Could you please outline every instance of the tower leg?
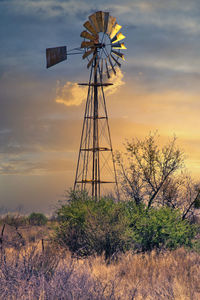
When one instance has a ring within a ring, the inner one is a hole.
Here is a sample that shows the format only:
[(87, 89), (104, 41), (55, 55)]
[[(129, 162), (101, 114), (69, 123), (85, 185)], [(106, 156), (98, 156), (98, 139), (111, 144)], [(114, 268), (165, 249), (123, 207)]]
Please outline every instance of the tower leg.
[[(113, 152), (111, 140), (110, 130), (108, 122), (108, 117), (103, 87), (109, 85), (108, 83), (102, 83), (102, 75), (99, 68), (95, 67), (97, 62), (95, 58), (91, 71), (89, 83), (83, 85), (88, 85), (88, 93), (84, 117), (79, 153), (74, 186), (74, 190), (81, 187), (82, 191), (86, 189), (95, 201), (99, 200), (104, 186), (108, 184), (115, 184), (117, 192), (117, 197), (119, 194)], [(100, 82), (98, 82), (98, 75), (99, 73)]]
[[(98, 175), (99, 157), (98, 152), (99, 154), (99, 144), (98, 125), (98, 100), (97, 73), (97, 68), (94, 67), (94, 102), (93, 121), (93, 164), (92, 183), (92, 196), (97, 202), (98, 195), (97, 191), (98, 187)], [(97, 62), (95, 57), (94, 66), (95, 66)]]

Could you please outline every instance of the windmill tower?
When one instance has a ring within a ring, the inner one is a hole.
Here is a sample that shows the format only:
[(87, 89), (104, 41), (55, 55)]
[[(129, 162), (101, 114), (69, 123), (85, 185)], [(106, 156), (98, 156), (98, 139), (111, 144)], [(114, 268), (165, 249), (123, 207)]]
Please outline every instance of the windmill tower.
[(112, 71), (116, 76), (117, 68), (121, 66), (119, 59), (124, 59), (124, 55), (121, 53), (121, 49), (126, 49), (125, 45), (121, 41), (126, 37), (118, 30), (122, 29), (120, 25), (116, 23), (116, 19), (107, 12), (98, 11), (90, 16), (88, 21), (83, 24), (86, 30), (81, 33), (83, 40), (80, 48), (75, 48), (75, 53), (68, 51), (66, 46), (46, 49), (47, 63), (47, 68), (60, 62), (67, 59), (67, 55), (74, 54), (78, 54), (83, 53), (82, 58), (88, 60), (87, 67), (90, 71), (89, 81), (86, 83), (80, 83), (79, 85), (87, 86), (88, 89), (83, 124), (79, 152), (75, 178), (74, 189), (88, 190), (94, 199), (97, 201), (105, 190), (104, 187), (110, 184), (115, 185), (117, 194), (118, 194), (118, 187), (112, 146), (104, 90), (113, 84), (105, 81), (105, 77), (109, 78)]

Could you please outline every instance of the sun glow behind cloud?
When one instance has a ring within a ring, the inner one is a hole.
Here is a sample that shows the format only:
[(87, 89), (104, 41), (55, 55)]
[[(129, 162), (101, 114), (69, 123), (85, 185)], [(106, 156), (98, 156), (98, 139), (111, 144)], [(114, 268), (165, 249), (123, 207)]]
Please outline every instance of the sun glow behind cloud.
[(1, 43), (0, 82), (1, 113), (0, 122), (0, 174), (1, 200), (11, 205), (15, 202), (24, 201), (27, 205), (37, 203), (37, 207), (41, 208), (41, 198), (45, 207), (49, 200), (55, 201), (56, 197), (67, 187), (72, 186), (79, 146), (83, 114), (83, 104), (87, 97), (87, 88), (81, 87), (74, 83), (78, 79), (84, 82), (88, 79), (84, 68), (80, 68), (80, 61), (74, 57), (64, 65), (59, 64), (50, 70), (45, 70), (45, 48), (63, 45), (77, 47), (81, 42), (80, 33), (83, 29), (83, 24), (91, 13), (97, 10), (109, 11), (123, 27), (123, 32), (127, 38), (126, 62), (122, 64), (123, 74), (120, 70), (110, 80), (114, 85), (105, 89), (113, 147), (114, 151), (121, 148), (125, 138), (130, 139), (134, 137), (143, 138), (150, 132), (158, 131), (164, 142), (174, 134), (178, 137), (177, 143), (182, 147), (186, 154), (186, 163), (192, 173), (198, 178), (200, 173), (200, 136), (199, 132), (200, 124), (199, 112), (200, 108), (199, 96), (200, 92), (200, 45), (199, 4), (197, 0), (171, 0), (167, 1), (143, 0), (106, 1), (74, 0), (65, 1), (59, 0), (11, 0), (0, 2)]
[(86, 96), (86, 91), (87, 91), (86, 87), (80, 86), (76, 83), (74, 83), (69, 81), (65, 83), (64, 86), (60, 86), (60, 84), (58, 81), (57, 85), (55, 102), (66, 105), (67, 106), (78, 106), (82, 103)]
[[(63, 104), (67, 106), (77, 106), (81, 105), (84, 100), (86, 99), (87, 93), (87, 87), (83, 86), (80, 86), (76, 83), (72, 83), (74, 82), (67, 81), (62, 87), (60, 83), (61, 82), (57, 82), (56, 96), (55, 101), (57, 103)], [(118, 68), (115, 68), (117, 72), (115, 76), (112, 72), (109, 81), (106, 76), (103, 76), (104, 80), (102, 81), (106, 81), (111, 83), (114, 84), (105, 88), (105, 93), (106, 95), (110, 95), (114, 94), (118, 91), (120, 87), (124, 85), (125, 83), (123, 80), (124, 75), (122, 71)]]

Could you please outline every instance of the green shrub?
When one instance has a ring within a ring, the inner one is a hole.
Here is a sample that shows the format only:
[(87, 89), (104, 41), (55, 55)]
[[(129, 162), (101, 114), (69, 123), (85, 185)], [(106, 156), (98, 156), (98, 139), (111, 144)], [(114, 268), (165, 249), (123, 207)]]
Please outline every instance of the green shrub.
[(106, 259), (110, 257), (117, 252), (123, 252), (130, 248), (131, 239), (130, 238), (131, 231), (129, 227), (129, 220), (125, 213), (124, 204), (122, 203), (116, 203), (110, 199), (102, 198), (97, 202), (88, 197), (87, 198), (79, 196), (81, 197), (73, 197), (73, 201), (69, 201), (69, 203), (61, 207), (57, 212), (59, 224), (56, 229), (55, 238), (58, 242), (67, 246), (71, 252), (81, 256), (96, 254), (100, 255), (104, 252)]
[(143, 251), (149, 251), (155, 248), (160, 249), (164, 248), (175, 249), (182, 246), (192, 247), (192, 239), (194, 238), (196, 230), (194, 225), (189, 224), (188, 220), (182, 220), (180, 212), (177, 210), (172, 209), (168, 207), (154, 208), (147, 210), (142, 206), (138, 208), (133, 205), (129, 203), (128, 207), (129, 215), (131, 221), (130, 225), (132, 229), (134, 244), (134, 248)]
[(106, 258), (110, 258), (113, 254), (131, 249), (135, 251), (150, 251), (153, 249), (160, 249), (164, 248), (173, 249), (183, 246), (192, 247), (192, 240), (195, 235), (195, 227), (186, 220), (183, 221), (179, 211), (166, 207), (146, 209), (144, 205), (135, 205), (132, 201), (128, 202), (115, 202), (113, 199), (103, 198), (96, 202), (88, 196), (82, 196), (80, 192), (76, 195), (72, 194), (68, 202), (60, 207), (57, 211), (57, 215), (58, 225), (55, 230), (55, 241), (68, 247), (71, 252), (79, 256), (85, 256), (93, 254), (101, 255), (104, 252)]
[(34, 212), (30, 214), (28, 218), (29, 222), (29, 224), (34, 225), (35, 225), (39, 226), (44, 225), (46, 224), (48, 220), (46, 216), (45, 215), (41, 213), (36, 213)]

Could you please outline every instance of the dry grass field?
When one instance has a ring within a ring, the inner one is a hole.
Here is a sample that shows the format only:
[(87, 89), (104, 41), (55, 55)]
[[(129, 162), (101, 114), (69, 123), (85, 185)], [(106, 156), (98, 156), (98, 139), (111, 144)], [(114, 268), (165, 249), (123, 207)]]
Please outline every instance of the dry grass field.
[[(27, 226), (17, 229), (24, 239), (23, 243), (19, 242), (21, 238), (13, 227), (6, 225), (4, 233), (3, 246), (1, 250), (0, 281), (0, 299), (70, 299), (100, 299), (98, 300), (109, 299), (162, 300), (166, 299), (183, 300), (200, 300), (200, 286), (199, 282), (200, 274), (200, 255), (194, 252), (189, 252), (182, 248), (175, 251), (165, 251), (158, 253), (154, 252), (142, 254), (134, 254), (130, 252), (120, 256), (109, 264), (105, 262), (103, 257), (92, 257), (85, 259), (79, 259), (73, 258), (67, 250), (57, 248), (47, 240), (49, 230), (49, 226)], [(44, 239), (43, 250), (41, 239)]]

